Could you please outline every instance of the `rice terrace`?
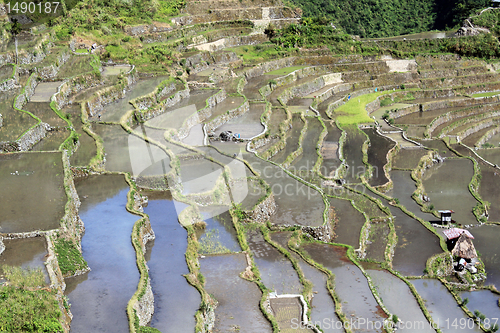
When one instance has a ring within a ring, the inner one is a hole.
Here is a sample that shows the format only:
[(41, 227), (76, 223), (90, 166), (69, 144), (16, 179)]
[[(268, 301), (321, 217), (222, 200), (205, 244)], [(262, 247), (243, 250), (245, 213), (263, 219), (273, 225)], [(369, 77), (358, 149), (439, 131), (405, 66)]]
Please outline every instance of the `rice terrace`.
[(327, 0), (72, 0), (50, 1), (0, 0), (0, 297), (0, 332), (335, 332), (497, 332), (500, 324), (500, 121), (500, 10), (496, 1), (480, 0), (365, 1)]

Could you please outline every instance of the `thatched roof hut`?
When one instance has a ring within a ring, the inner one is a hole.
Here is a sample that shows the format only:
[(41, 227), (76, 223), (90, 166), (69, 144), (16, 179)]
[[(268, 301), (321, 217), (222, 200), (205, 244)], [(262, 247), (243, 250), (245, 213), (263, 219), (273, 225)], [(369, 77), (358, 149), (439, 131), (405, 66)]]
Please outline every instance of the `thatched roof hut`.
[(462, 233), (458, 239), (452, 251), (452, 255), (458, 257), (466, 259), (472, 259), (477, 257), (477, 254), (474, 246), (471, 239), (464, 233)]

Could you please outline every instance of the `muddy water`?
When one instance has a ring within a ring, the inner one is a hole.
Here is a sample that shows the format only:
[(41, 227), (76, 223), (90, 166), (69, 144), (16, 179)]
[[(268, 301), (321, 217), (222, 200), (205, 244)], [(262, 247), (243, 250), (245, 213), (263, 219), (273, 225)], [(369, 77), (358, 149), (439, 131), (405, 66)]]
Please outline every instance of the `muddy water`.
[[(342, 301), (342, 310), (347, 317), (352, 320), (361, 324), (363, 320), (375, 322), (382, 322), (386, 317), (373, 296), (366, 280), (360, 269), (349, 261), (346, 255), (346, 249), (324, 244), (310, 244), (303, 247), (311, 255), (312, 259), (321, 264), (331, 271), (335, 276), (335, 290)], [(382, 332), (382, 329), (367, 329), (366, 323), (362, 326), (358, 327), (360, 331)]]
[(392, 163), (393, 168), (412, 169), (416, 168), (421, 158), (429, 152), (423, 149), (401, 149), (393, 159), (393, 165)]
[(60, 153), (18, 153), (0, 155), (0, 188), (7, 189), (0, 194), (0, 228), (1, 232), (24, 232), (36, 230), (48, 230), (58, 228), (60, 220), (64, 214), (64, 209), (67, 199), (64, 189), (63, 178), (62, 158)]
[(230, 130), (234, 133), (239, 133), (243, 139), (248, 139), (257, 135), (264, 131), (264, 127), (261, 123), (260, 117), (264, 113), (265, 109), (265, 104), (259, 103), (251, 103), (249, 111), (239, 117), (233, 119), (229, 121), (223, 125), (217, 128), (216, 133), (217, 137), (221, 132)]
[[(117, 171), (130, 172), (135, 175), (141, 174), (156, 164), (158, 167), (158, 168), (148, 173), (148, 175), (163, 174), (171, 169), (169, 166), (170, 162), (168, 157), (165, 152), (158, 147), (152, 144), (146, 142), (134, 135), (131, 135), (124, 131), (121, 126), (115, 125), (108, 125), (94, 124), (95, 131), (103, 140), (106, 159), (106, 170), (111, 171)], [(141, 131), (141, 128), (137, 128), (136, 131)]]
[(244, 101), (244, 97), (227, 97), (226, 99), (210, 109), (210, 111), (212, 115), (205, 122), (209, 122), (226, 113), (231, 110), (235, 109), (242, 105)]
[[(314, 296), (310, 303), (311, 307), (311, 311), (310, 320), (316, 325), (320, 327), (323, 331), (328, 333), (333, 332), (343, 332), (341, 323), (338, 318), (335, 312), (335, 305), (327, 287), (326, 288), (327, 275), (306, 263), (303, 259), (294, 252), (289, 250), (292, 256), (297, 259), (306, 279), (307, 279), (313, 283), (313, 289)], [(276, 232), (271, 235), (272, 240), (280, 244), (283, 248), (288, 249), (288, 240), (291, 234), (290, 232)]]
[(272, 332), (271, 326), (265, 318), (259, 308), (260, 299), (262, 294), (256, 284), (243, 279), (238, 275), (244, 271), (247, 265), (244, 253), (230, 255), (208, 256), (200, 260), (201, 272), (206, 279), (205, 288), (219, 303), (215, 311), (215, 324), (214, 331), (219, 332), (228, 332), (234, 329), (234, 327), (239, 327), (242, 332), (253, 332), (257, 333), (268, 332)]
[(418, 217), (423, 219), (427, 221), (434, 221), (438, 219), (431, 214), (422, 212), (421, 207), (416, 203), (412, 197), (412, 193), (416, 190), (416, 184), (411, 177), (411, 171), (396, 170), (390, 171), (390, 176), (393, 181), (393, 189), (392, 189), (385, 193), (390, 196), (399, 200), (399, 202)]
[[(224, 247), (230, 251), (235, 252), (240, 252), (241, 248), (239, 244), (235, 228), (233, 224), (232, 217), (229, 212), (230, 207), (217, 206), (201, 207), (200, 211), (207, 225), (204, 229), (198, 230), (196, 232), (198, 240), (202, 242), (209, 234), (212, 240), (213, 239), (215, 243), (219, 242)], [(223, 211), (223, 213), (216, 215), (219, 211)]]
[(252, 251), (255, 263), (260, 272), (262, 281), (267, 288), (280, 294), (299, 294), (303, 290), (297, 274), (290, 261), (286, 258), (276, 249), (264, 240), (262, 234), (258, 231), (253, 231), (248, 233), (247, 234), (247, 241), (251, 251)]
[(295, 171), (311, 171), (319, 158), (317, 149), (319, 137), (324, 128), (321, 122), (315, 117), (307, 117), (308, 127), (307, 131), (304, 137), (302, 145), (303, 149), (302, 153), (293, 163), (290, 168)]
[(443, 163), (435, 164), (424, 173), (423, 180), (423, 184), (426, 192), (430, 199), (430, 203), (434, 205), (436, 209), (450, 209), (454, 211), (452, 218), (461, 224), (472, 224), (476, 222), (476, 219), (472, 212), (472, 208), (476, 205), (476, 200), (472, 196), (468, 190), (468, 186), (473, 174), (473, 163), (467, 159), (448, 159)]
[(3, 240), (5, 247), (5, 249), (0, 256), (0, 275), (3, 275), (2, 265), (5, 265), (18, 267), (22, 267), (23, 269), (32, 268), (41, 268), (45, 276), (45, 280), (47, 284), (50, 284), (50, 280), (44, 264), (47, 253), (48, 255), (45, 237), (34, 237), (34, 238)]
[(385, 184), (388, 180), (386, 176), (383, 168), (387, 162), (387, 155), (388, 151), (394, 147), (395, 143), (391, 140), (379, 134), (373, 129), (367, 129), (363, 131), (369, 136), (370, 142), (370, 146), (368, 150), (368, 163), (373, 166), (373, 175), (369, 182), (373, 186), (377, 186)]
[(150, 221), (156, 237), (154, 241), (147, 245), (149, 274), (154, 295), (155, 310), (150, 326), (157, 328), (162, 332), (193, 332), (195, 324), (194, 314), (199, 307), (201, 300), (199, 292), (189, 284), (183, 275), (190, 273), (185, 260), (185, 253), (187, 246), (187, 232), (178, 222), (175, 207), (169, 192), (145, 192), (149, 199), (148, 206), (143, 210), (150, 216)]
[(71, 304), (71, 310), (74, 316), (71, 325), (71, 332), (86, 332), (90, 331), (115, 332), (123, 332), (128, 331), (128, 321), (125, 309), (129, 300), (136, 290), (139, 279), (139, 274), (136, 264), (136, 254), (130, 240), (133, 225), (140, 217), (129, 213), (125, 209), (129, 188), (122, 175), (91, 176), (76, 183), (78, 195), (83, 199), (80, 209), (80, 216), (86, 228), (82, 241), (83, 256), (92, 270), (84, 275), (79, 277), (66, 279), (68, 296)]
[(373, 221), (370, 225), (370, 230), (367, 245), (367, 258), (372, 259), (379, 262), (383, 262), (385, 259), (385, 253), (389, 232), (389, 226), (385, 222), (373, 223)]
[(395, 276), (383, 270), (375, 270), (371, 269), (366, 271), (370, 276), (379, 294), (388, 310), (392, 313), (397, 315), (402, 322), (418, 322), (425, 323), (424, 328), (420, 329), (415, 327), (408, 327), (401, 325), (401, 329), (397, 331), (412, 332), (434, 332), (415, 299), (406, 283)]
[(248, 79), (248, 83), (244, 86), (243, 93), (248, 99), (253, 100), (262, 100), (262, 96), (259, 92), (259, 89), (265, 85), (270, 81), (280, 76), (278, 75), (266, 75), (264, 76), (260, 76)]
[(299, 148), (299, 143), (300, 135), (301, 131), (305, 125), (301, 118), (299, 114), (293, 114), (292, 118), (291, 129), (287, 131), (286, 145), (285, 148), (280, 151), (270, 159), (279, 164), (283, 163), (290, 154), (295, 151)]
[[(489, 320), (492, 327), (500, 317), (500, 308), (498, 305), (499, 295), (492, 292), (488, 290), (476, 290), (478, 291), (464, 292), (460, 293), (462, 300), (468, 299), (467, 308), (474, 313), (476, 310), (485, 315)], [(484, 322), (486, 323), (486, 319)]]
[(500, 257), (499, 259), (500, 247), (498, 244), (498, 234), (500, 230), (500, 227), (495, 225), (484, 225), (478, 228), (469, 229), (475, 238), (473, 242), (477, 252), (481, 255), (481, 260), (484, 262), (487, 274), (487, 279), (485, 283), (487, 285), (492, 284), (499, 288), (500, 288)]
[(57, 151), (62, 143), (63, 143), (70, 134), (71, 133), (65, 129), (51, 132), (44, 138), (39, 142), (33, 146), (33, 148), (29, 151)]
[(271, 186), (278, 209), (271, 219), (271, 223), (284, 224), (318, 226), (323, 224), (323, 213), (325, 206), (321, 194), (315, 190), (305, 185), (286, 174), (282, 169), (262, 160), (251, 154), (246, 154), (245, 158), (252, 166), (256, 170), (261, 173), (261, 177)]
[(266, 195), (265, 189), (256, 181), (249, 181), (244, 184), (247, 186), (248, 192), (246, 196), (242, 202), (241, 201), (242, 208), (248, 210), (253, 208), (258, 202), (260, 198)]
[(335, 123), (327, 121), (323, 121), (327, 129), (327, 136), (323, 139), (322, 149), (323, 163), (321, 167), (321, 171), (322, 175), (329, 177), (333, 177), (337, 169), (341, 164), (338, 153), (339, 140), (342, 134), (341, 130), (337, 127)]
[(443, 157), (454, 157), (456, 156), (453, 152), (449, 150), (445, 143), (441, 140), (415, 140), (420, 143), (424, 146), (431, 149), (435, 150)]
[(363, 132), (355, 127), (346, 127), (347, 136), (344, 144), (343, 151), (344, 157), (349, 167), (344, 177), (348, 183), (361, 183), (359, 176), (363, 174), (366, 170), (366, 166), (364, 165), (363, 160), (362, 145), (367, 139)]
[[(424, 299), (426, 308), (428, 309), (436, 325), (440, 328), (442, 332), (482, 332), (462, 310), (458, 305), (453, 297), (443, 285), (438, 280), (428, 279), (419, 279), (417, 280), (409, 280), (413, 284), (422, 298)], [(459, 323), (469, 324), (470, 326), (465, 325), (456, 327), (452, 325), (455, 320)]]
[(494, 149), (481, 149), (477, 150), (477, 153), (482, 157), (488, 161), (495, 164), (500, 165), (500, 148), (496, 148)]
[(274, 108), (273, 107), (271, 116), (269, 121), (267, 125), (271, 135), (277, 135), (279, 132), (280, 123), (281, 125), (287, 118), (286, 111), (282, 108)]
[(480, 161), (481, 174), (482, 178), (480, 184), (479, 193), (482, 199), (492, 204), (490, 206), (488, 209), (488, 220), (493, 222), (500, 222), (500, 190), (498, 186), (500, 182), (500, 174), (499, 170), (491, 167)]
[(17, 139), (26, 131), (31, 127), (37, 124), (37, 120), (25, 112), (15, 110), (13, 107), (14, 100), (21, 90), (15, 89), (10, 91), (2, 93), (0, 97), (0, 114), (2, 114), (3, 124), (0, 128), (0, 142), (7, 141), (14, 141)]
[(335, 198), (331, 198), (330, 203), (331, 207), (334, 208), (338, 221), (335, 227), (334, 231), (337, 236), (335, 239), (336, 243), (348, 244), (355, 248), (359, 248), (359, 240), (361, 229), (365, 222), (365, 218), (362, 213), (356, 210), (352, 205), (350, 201)]
[(183, 194), (201, 193), (209, 191), (214, 188), (218, 178), (222, 173), (222, 169), (219, 165), (203, 158), (202, 159), (190, 160), (181, 160), (181, 177), (183, 188)]
[(395, 219), (394, 222), (398, 241), (394, 251), (393, 262), (394, 269), (407, 276), (417, 276), (422, 275), (426, 266), (426, 262), (431, 256), (442, 252), (438, 237), (429, 231), (418, 221), (410, 217), (404, 213), (398, 208), (392, 206), (388, 206)]
[(32, 113), (36, 116), (40, 118), (43, 122), (47, 123), (53, 127), (63, 127), (68, 126), (66, 122), (61, 118), (51, 109), (50, 104), (46, 102), (34, 103), (29, 102), (23, 108), (23, 109)]
[(208, 90), (200, 90), (191, 92), (190, 96), (172, 107), (166, 108), (164, 113), (147, 121), (144, 125), (149, 126), (163, 128), (172, 128), (179, 129), (187, 118), (195, 114), (199, 110), (206, 106), (206, 99), (215, 94), (217, 90), (212, 89)]
[(100, 112), (102, 121), (111, 122), (119, 122), (121, 117), (127, 112), (133, 109), (133, 106), (129, 102), (133, 99), (150, 93), (154, 91), (161, 81), (162, 81), (168, 78), (164, 76), (157, 77), (141, 80), (137, 82), (134, 86), (132, 86), (130, 91), (126, 93), (125, 97), (114, 102), (104, 106), (103, 110)]

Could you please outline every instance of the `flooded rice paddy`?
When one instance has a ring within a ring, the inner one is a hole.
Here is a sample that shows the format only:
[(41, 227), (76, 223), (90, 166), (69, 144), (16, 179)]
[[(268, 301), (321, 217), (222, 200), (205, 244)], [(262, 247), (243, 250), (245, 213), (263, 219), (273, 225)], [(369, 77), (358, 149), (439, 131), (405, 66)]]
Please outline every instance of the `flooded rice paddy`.
[[(478, 311), (491, 318), (498, 318), (498, 294), (482, 287), (500, 288), (498, 233), (500, 214), (498, 185), (500, 152), (493, 125), (472, 132), (474, 122), (462, 123), (467, 117), (458, 117), (431, 128), (432, 122), (448, 113), (465, 109), (450, 104), (459, 97), (431, 98), (432, 92), (421, 93), (424, 97), (405, 102), (393, 97), (394, 102), (371, 112), (379, 124), (368, 126), (347, 125), (327, 115), (349, 94), (358, 93), (359, 80), (390, 78), (399, 60), (343, 59), (345, 88), (334, 83), (309, 87), (326, 68), (305, 70), (296, 81), (279, 79), (294, 69), (305, 69), (305, 65), (275, 68), (267, 75), (242, 74), (211, 84), (215, 76), (225, 75), (226, 69), (213, 66), (189, 77), (189, 96), (173, 102), (158, 98), (163, 104), (145, 121), (121, 118), (135, 108), (131, 100), (153, 93), (168, 76), (143, 76), (124, 90), (124, 97), (106, 105), (93, 117), (82, 116), (82, 105), (132, 72), (130, 65), (104, 66), (101, 81), (66, 97), (70, 103), (61, 109), (64, 120), (50, 107), (50, 100), (66, 78), (89, 72), (90, 57), (72, 55), (53, 82), (41, 81), (20, 109), (12, 107), (23, 87), (17, 87), (0, 95), (0, 185), (3, 190), (0, 199), (0, 265), (43, 268), (51, 253), (44, 232), (56, 229), (51, 237), (67, 237), (81, 242), (73, 223), (82, 219), (81, 255), (91, 270), (76, 276), (65, 275), (66, 290), (72, 313), (71, 332), (127, 332), (131, 324), (126, 309), (137, 290), (144, 292), (138, 265), (146, 265), (154, 300), (142, 304), (153, 316), (140, 323), (163, 332), (192, 332), (205, 325), (213, 332), (273, 332), (273, 322), (283, 332), (316, 330), (311, 327), (294, 328), (293, 323), (302, 321), (304, 309), (298, 294), (303, 296), (311, 308), (304, 317), (323, 332), (343, 332), (347, 321), (355, 324), (351, 332), (383, 332), (383, 322), (418, 323), (424, 326), (398, 328), (406, 332), (435, 332), (428, 315), (442, 332), (454, 332), (452, 321), (467, 322), (463, 331), (479, 332), (479, 328), (448, 291), (455, 288), (471, 312)], [(479, 273), (456, 273), (452, 263), (442, 261), (446, 240), (437, 210), (453, 210), (453, 226), (466, 228), (474, 235), (473, 244), (486, 270)], [(417, 56), (417, 71), (409, 67), (413, 82), (437, 69), (467, 69), (461, 61), (436, 62), (434, 68)], [(137, 253), (134, 226), (149, 227), (134, 210), (148, 218), (155, 236)], [(409, 113), (393, 120), (400, 130), (381, 120), (387, 110), (419, 107), (433, 109)], [(52, 128), (49, 132), (32, 140), (29, 131), (39, 120)], [(228, 96), (214, 105), (206, 101), (224, 88)], [(233, 142), (221, 141), (220, 133), (229, 131), (238, 134)], [(249, 110), (240, 115), (230, 113), (248, 100)], [(0, 81), (10, 76), (12, 66), (1, 66)], [(443, 33), (409, 36), (405, 38), (448, 37)], [(417, 169), (429, 153), (435, 158), (425, 168)], [(421, 181), (422, 196), (412, 196)], [(456, 136), (465, 133), (462, 144), (455, 144)], [(186, 89), (178, 79), (174, 91)], [(51, 284), (48, 271), (44, 269), (47, 285)], [(436, 109), (433, 102), (444, 103)]]

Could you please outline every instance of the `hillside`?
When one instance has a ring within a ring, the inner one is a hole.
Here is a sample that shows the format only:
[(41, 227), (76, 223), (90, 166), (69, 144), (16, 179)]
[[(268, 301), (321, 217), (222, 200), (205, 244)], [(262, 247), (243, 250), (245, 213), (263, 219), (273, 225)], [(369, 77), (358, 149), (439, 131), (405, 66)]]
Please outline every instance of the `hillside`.
[(441, 30), (454, 27), (459, 24), (474, 11), (489, 6), (490, 0), (455, 0), (451, 1), (441, 0), (363, 0), (358, 1), (340, 0), (289, 0), (294, 4), (302, 8), (304, 17), (317, 16), (324, 16), (335, 22), (337, 26), (344, 28), (346, 32), (363, 37), (382, 37), (400, 35), (432, 30), (436, 29)]

